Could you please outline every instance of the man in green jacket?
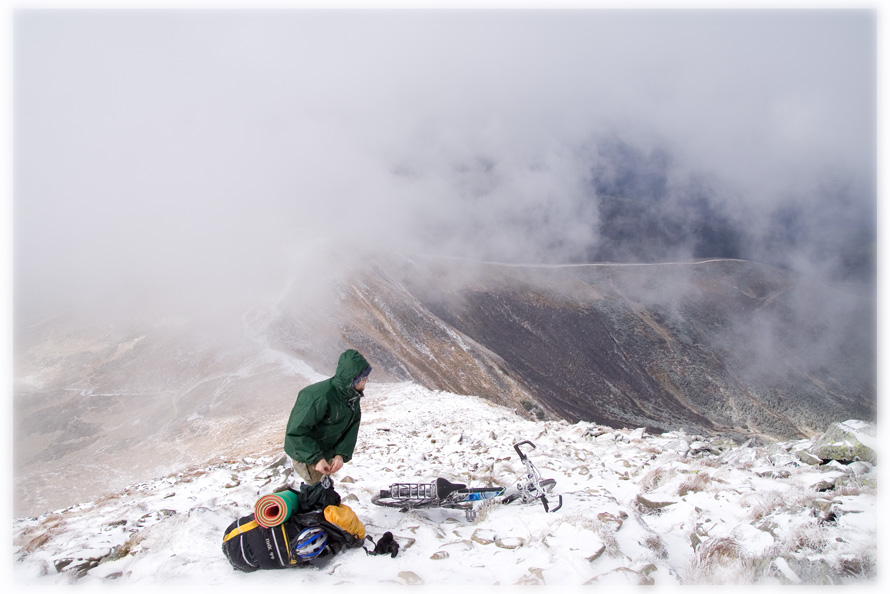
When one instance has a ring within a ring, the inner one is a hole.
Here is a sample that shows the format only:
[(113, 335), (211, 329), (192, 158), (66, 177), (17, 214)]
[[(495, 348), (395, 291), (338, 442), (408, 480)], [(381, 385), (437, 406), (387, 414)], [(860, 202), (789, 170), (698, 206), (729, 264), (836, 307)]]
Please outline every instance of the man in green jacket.
[(361, 416), (360, 402), (371, 368), (365, 358), (356, 350), (350, 349), (341, 354), (335, 375), (331, 378), (311, 385), (301, 390), (291, 412), (287, 426), (284, 448), (291, 460), (295, 471), (310, 486), (319, 481), (323, 476), (335, 473), (347, 462), (351, 460), (356, 443)]

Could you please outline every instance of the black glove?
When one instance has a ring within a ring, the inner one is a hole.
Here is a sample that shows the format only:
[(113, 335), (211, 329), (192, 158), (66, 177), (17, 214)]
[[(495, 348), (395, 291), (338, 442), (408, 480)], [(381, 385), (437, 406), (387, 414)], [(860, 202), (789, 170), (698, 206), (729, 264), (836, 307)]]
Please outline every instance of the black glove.
[[(393, 558), (397, 556), (399, 549), (399, 544), (395, 541), (391, 532), (386, 532), (375, 545), (373, 552), (365, 548), (366, 552), (370, 555), (390, 554)], [(369, 536), (366, 538), (373, 543), (373, 539)]]

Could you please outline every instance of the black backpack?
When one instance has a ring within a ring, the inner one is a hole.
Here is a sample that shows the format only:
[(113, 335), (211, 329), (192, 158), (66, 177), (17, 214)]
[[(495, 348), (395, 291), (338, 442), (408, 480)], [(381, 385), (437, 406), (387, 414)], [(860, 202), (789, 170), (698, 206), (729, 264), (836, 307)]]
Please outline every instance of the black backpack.
[(235, 569), (250, 572), (260, 569), (278, 569), (306, 565), (309, 561), (301, 559), (293, 553), (292, 548), (301, 532), (309, 527), (321, 527), (327, 533), (327, 544), (320, 557), (334, 555), (345, 549), (361, 546), (365, 540), (324, 519), (324, 508), (328, 505), (339, 505), (340, 497), (330, 486), (322, 491), (316, 484), (310, 487), (304, 484), (298, 494), (298, 511), (282, 524), (269, 528), (262, 527), (256, 520), (254, 514), (242, 517), (229, 525), (225, 532), (222, 545), (223, 553)]

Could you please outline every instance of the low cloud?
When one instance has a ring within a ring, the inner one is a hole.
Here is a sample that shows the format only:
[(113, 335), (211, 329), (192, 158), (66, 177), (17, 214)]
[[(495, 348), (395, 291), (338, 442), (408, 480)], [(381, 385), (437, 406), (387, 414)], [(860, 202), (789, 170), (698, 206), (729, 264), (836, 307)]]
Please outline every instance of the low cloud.
[[(788, 250), (784, 265), (821, 274), (832, 245), (860, 236), (864, 245), (844, 248), (868, 252), (875, 207), (875, 14), (865, 11), (415, 11), (278, 12), (254, 11), (49, 11), (18, 12), (14, 22), (16, 306), (22, 311), (54, 306), (193, 308), (244, 302), (284, 289), (289, 279), (312, 287), (312, 271), (303, 265), (334, 244), (357, 260), (376, 250), (397, 250), (516, 262), (584, 261), (604, 248), (603, 182), (620, 173), (613, 187), (632, 188), (663, 155), (664, 189), (621, 198), (657, 205), (677, 220), (692, 220), (707, 208), (738, 232), (740, 256), (769, 257), (760, 244)], [(668, 247), (671, 255), (693, 257), (696, 230), (680, 227)], [(630, 147), (641, 155), (634, 169), (617, 157), (615, 146)], [(697, 190), (705, 201), (687, 199)]]

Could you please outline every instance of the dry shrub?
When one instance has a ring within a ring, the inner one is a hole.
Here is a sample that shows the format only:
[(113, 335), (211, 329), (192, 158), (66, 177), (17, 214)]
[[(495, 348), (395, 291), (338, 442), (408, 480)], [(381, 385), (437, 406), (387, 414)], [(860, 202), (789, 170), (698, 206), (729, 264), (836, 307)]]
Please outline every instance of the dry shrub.
[(789, 550), (798, 553), (806, 553), (812, 551), (822, 553), (829, 543), (829, 537), (825, 529), (816, 522), (812, 522), (796, 526), (792, 531), (789, 536), (786, 543)]
[(656, 489), (671, 480), (676, 474), (676, 470), (673, 468), (668, 468), (658, 467), (646, 473), (640, 480), (640, 490), (642, 494)]
[(691, 563), (686, 582), (693, 583), (733, 584), (751, 583), (754, 577), (755, 571), (753, 560), (746, 555), (742, 546), (732, 538), (724, 537), (715, 537), (705, 541), (698, 547)]
[(487, 518), (496, 504), (494, 499), (489, 499), (483, 501), (474, 507), (476, 513), (474, 523), (481, 522)]
[(767, 491), (753, 496), (755, 502), (750, 506), (749, 516), (752, 521), (757, 521), (783, 507), (786, 503), (786, 495), (778, 491)]
[(702, 472), (693, 475), (684, 479), (678, 487), (677, 492), (679, 496), (684, 496), (690, 492), (699, 492), (704, 490), (709, 486), (713, 479), (706, 473)]
[(642, 544), (647, 548), (653, 551), (659, 559), (664, 559), (668, 558), (668, 552), (665, 544), (661, 537), (656, 534), (652, 534), (645, 539)]
[(850, 556), (844, 556), (838, 559), (836, 563), (835, 569), (840, 576), (844, 577), (850, 577), (858, 579), (871, 579), (875, 578), (877, 572), (875, 554), (873, 550), (860, 555)]
[(726, 537), (715, 537), (704, 541), (697, 551), (697, 557), (701, 562), (709, 564), (713, 563), (724, 564), (729, 561), (734, 561), (740, 559), (743, 554), (743, 548), (734, 539)]

